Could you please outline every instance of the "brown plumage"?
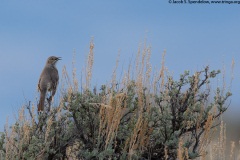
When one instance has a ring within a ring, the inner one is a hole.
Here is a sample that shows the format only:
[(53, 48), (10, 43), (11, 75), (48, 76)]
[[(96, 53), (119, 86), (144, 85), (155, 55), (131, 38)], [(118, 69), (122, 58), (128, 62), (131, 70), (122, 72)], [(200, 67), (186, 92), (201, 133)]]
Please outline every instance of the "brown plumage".
[(48, 58), (44, 68), (40, 76), (38, 85), (38, 89), (40, 92), (40, 100), (38, 106), (38, 111), (43, 111), (44, 109), (44, 107), (45, 97), (48, 90), (50, 92), (50, 96), (48, 99), (48, 103), (50, 104), (52, 99), (56, 92), (57, 87), (59, 79), (58, 71), (56, 67), (56, 64), (58, 60), (61, 60), (61, 57), (58, 57), (52, 56)]

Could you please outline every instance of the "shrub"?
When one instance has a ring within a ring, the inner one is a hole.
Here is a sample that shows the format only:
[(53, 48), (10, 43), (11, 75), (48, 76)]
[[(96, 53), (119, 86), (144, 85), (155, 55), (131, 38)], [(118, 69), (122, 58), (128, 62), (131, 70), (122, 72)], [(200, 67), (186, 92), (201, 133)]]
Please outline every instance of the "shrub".
[[(68, 85), (66, 88), (62, 87), (62, 94), (58, 106), (52, 107), (46, 106), (47, 109), (41, 114), (37, 116), (34, 104), (30, 103), (20, 109), (18, 119), (11, 127), (6, 126), (3, 134), (0, 140), (1, 159), (65, 159), (70, 157), (73, 159), (167, 159), (192, 159), (206, 154), (206, 147), (211, 140), (212, 130), (218, 123), (218, 119), (226, 110), (226, 101), (231, 94), (230, 92), (225, 93), (219, 87), (215, 91), (215, 97), (211, 99), (212, 92), (209, 84), (211, 79), (215, 78), (221, 71), (210, 71), (208, 66), (192, 75), (187, 71), (180, 75), (179, 79), (175, 80), (168, 72), (164, 65), (164, 60), (165, 52), (163, 55), (162, 66), (159, 73), (152, 73), (149, 61), (151, 52), (150, 47), (146, 47), (139, 49), (135, 64), (137, 65), (132, 70), (130, 65), (128, 70), (124, 75), (121, 81), (116, 82), (116, 68), (113, 73), (111, 83), (102, 85), (99, 90), (94, 86), (92, 90), (91, 82), (93, 59), (93, 53), (94, 45), (91, 41), (86, 72), (85, 83), (81, 83), (81, 89), (79, 89), (76, 70), (73, 70), (73, 80), (71, 81), (66, 71), (66, 67), (63, 68), (63, 83)], [(135, 68), (135, 75), (130, 74)]]

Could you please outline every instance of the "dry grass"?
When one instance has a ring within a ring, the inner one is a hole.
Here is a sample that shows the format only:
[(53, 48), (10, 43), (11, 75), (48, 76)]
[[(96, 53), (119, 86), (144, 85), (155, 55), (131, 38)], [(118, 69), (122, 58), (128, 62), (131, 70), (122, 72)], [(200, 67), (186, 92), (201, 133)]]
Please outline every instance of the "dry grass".
[[(150, 122), (149, 118), (151, 106), (155, 104), (153, 95), (161, 92), (168, 95), (169, 90), (164, 86), (171, 86), (174, 79), (166, 79), (168, 71), (165, 65), (165, 60), (166, 50), (162, 55), (161, 69), (157, 72), (152, 74), (152, 67), (150, 62), (151, 52), (151, 47), (145, 44), (139, 47), (134, 67), (130, 63), (127, 71), (119, 84), (116, 79), (119, 60), (117, 59), (110, 84), (106, 85), (106, 94), (102, 95), (100, 103), (89, 102), (89, 106), (99, 108), (99, 112), (97, 116), (99, 119), (99, 127), (94, 129), (98, 132), (97, 139), (98, 149), (102, 146), (101, 150), (106, 150), (109, 148), (117, 149), (117, 138), (122, 118), (129, 113), (130, 120), (128, 122), (132, 124), (132, 131), (123, 145), (123, 151), (128, 153), (128, 159), (133, 159), (133, 155), (146, 151), (150, 144), (151, 135), (154, 129)], [(84, 72), (85, 77), (85, 81), (79, 80), (77, 70), (75, 66), (76, 62), (76, 52), (74, 51), (72, 78), (70, 78), (65, 65), (62, 70), (61, 95), (59, 105), (56, 109), (56, 116), (51, 113), (46, 121), (46, 128), (40, 128), (45, 130), (42, 138), (45, 144), (37, 156), (38, 159), (44, 158), (46, 152), (45, 148), (49, 148), (51, 143), (57, 138), (53, 136), (55, 121), (62, 118), (66, 112), (63, 112), (64, 104), (67, 103), (65, 111), (71, 110), (68, 104), (72, 103), (73, 96), (77, 93), (89, 93), (88, 91), (92, 90), (91, 82), (94, 59), (94, 44), (92, 39), (90, 43), (90, 47)], [(10, 129), (6, 124), (6, 141), (5, 145), (6, 151), (5, 159), (15, 159), (23, 154), (23, 144), (28, 144), (33, 135), (32, 131), (36, 128), (37, 119), (35, 105), (33, 104), (29, 110), (31, 114), (30, 116), (25, 116), (25, 106), (20, 109), (17, 121), (19, 129), (14, 127)], [(228, 159), (236, 159), (236, 147), (235, 142), (231, 142), (231, 150), (229, 156), (226, 155), (226, 127), (223, 121), (221, 121), (218, 141), (215, 143), (211, 140), (215, 130), (211, 130), (215, 123), (214, 116), (215, 112), (214, 108), (207, 116), (207, 120), (204, 126), (204, 131), (201, 137), (198, 153), (202, 156), (198, 159), (224, 160)], [(184, 145), (185, 141), (189, 139), (190, 135), (186, 134), (181, 137), (178, 142), (177, 156), (179, 160), (189, 159), (188, 149)], [(133, 85), (133, 80), (136, 86), (134, 90), (137, 98), (137, 108), (132, 110), (127, 106), (128, 92), (128, 87)], [(203, 119), (204, 105), (206, 104), (201, 104), (201, 112), (197, 114), (194, 120), (185, 122), (186, 128), (190, 128), (193, 124), (198, 124), (196, 132), (201, 132), (200, 127), (200, 123)], [(73, 144), (68, 146), (67, 151), (72, 159), (76, 159), (76, 155), (71, 154), (72, 150), (75, 152), (80, 149), (81, 142), (74, 141)], [(195, 97), (199, 92), (198, 86), (200, 79), (200, 75), (197, 71), (194, 76), (193, 88)], [(169, 148), (165, 146), (163, 159), (167, 160), (169, 157)], [(188, 109), (185, 114), (192, 114), (192, 110)], [(183, 100), (187, 99), (187, 90), (184, 96)], [(169, 101), (171, 97), (165, 97), (165, 101)], [(226, 85), (224, 80), (223, 88), (225, 91)], [(232, 70), (234, 67), (234, 60), (232, 63)], [(79, 89), (82, 85), (84, 90)], [(135, 72), (135, 76), (130, 74)], [(224, 93), (218, 93), (219, 96)], [(51, 109), (50, 113), (54, 112)], [(65, 97), (66, 102), (63, 101)], [(162, 112), (159, 108), (160, 114)], [(2, 156), (0, 152), (0, 158)]]

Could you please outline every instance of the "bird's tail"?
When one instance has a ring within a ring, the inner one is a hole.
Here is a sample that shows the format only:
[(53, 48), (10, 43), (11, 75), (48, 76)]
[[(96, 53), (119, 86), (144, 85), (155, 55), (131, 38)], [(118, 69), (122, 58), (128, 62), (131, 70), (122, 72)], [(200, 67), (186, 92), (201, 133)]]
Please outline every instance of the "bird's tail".
[(45, 99), (46, 92), (42, 91), (41, 91), (39, 104), (38, 105), (38, 112), (41, 111), (45, 110), (44, 109)]

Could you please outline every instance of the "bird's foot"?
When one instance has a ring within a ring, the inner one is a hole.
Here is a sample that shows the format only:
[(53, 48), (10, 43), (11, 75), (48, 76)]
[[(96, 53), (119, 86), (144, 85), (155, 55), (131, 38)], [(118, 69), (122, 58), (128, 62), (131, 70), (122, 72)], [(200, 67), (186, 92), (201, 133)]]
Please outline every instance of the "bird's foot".
[(47, 97), (48, 104), (49, 108), (48, 106), (48, 111), (50, 111), (51, 107), (52, 96), (51, 95), (48, 99)]
[(51, 97), (47, 98), (48, 103), (51, 103), (52, 99), (52, 96), (49, 96)]

